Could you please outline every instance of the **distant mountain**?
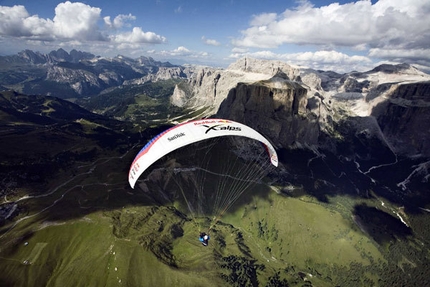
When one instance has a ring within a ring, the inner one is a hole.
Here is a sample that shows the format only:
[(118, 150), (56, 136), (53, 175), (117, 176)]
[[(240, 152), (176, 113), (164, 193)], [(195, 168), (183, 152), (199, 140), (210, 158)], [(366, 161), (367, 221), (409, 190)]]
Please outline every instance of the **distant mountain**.
[(62, 49), (45, 54), (26, 50), (12, 56), (0, 56), (0, 87), (27, 94), (51, 95), (65, 99), (94, 96), (107, 89), (124, 85), (141, 84), (150, 81), (156, 81), (160, 79), (187, 78), (192, 71), (188, 68), (173, 65), (168, 62), (160, 62), (148, 57), (141, 57), (134, 59), (119, 55), (113, 58), (104, 58), (85, 52), (73, 50), (69, 53)]
[[(73, 101), (89, 110), (118, 119), (145, 122), (184, 119), (181, 113), (199, 117), (217, 115), (241, 121), (265, 131), (274, 143), (284, 147), (294, 145), (323, 147), (333, 149), (334, 145), (331, 140), (339, 136), (338, 125), (346, 121), (354, 120), (359, 133), (366, 129), (396, 153), (412, 155), (420, 154), (428, 156), (430, 139), (427, 124), (429, 102), (427, 98), (430, 76), (407, 64), (391, 65), (385, 63), (369, 71), (340, 74), (330, 71), (320, 71), (295, 67), (284, 62), (242, 58), (225, 69), (218, 69), (207, 67), (183, 67), (157, 61), (149, 57), (130, 58), (122, 56), (105, 58), (74, 50), (69, 53), (62, 49), (45, 54), (26, 50), (14, 56), (0, 57), (0, 86), (25, 94), (50, 95)], [(241, 92), (246, 94), (240, 99)], [(399, 116), (405, 120), (399, 121)]]

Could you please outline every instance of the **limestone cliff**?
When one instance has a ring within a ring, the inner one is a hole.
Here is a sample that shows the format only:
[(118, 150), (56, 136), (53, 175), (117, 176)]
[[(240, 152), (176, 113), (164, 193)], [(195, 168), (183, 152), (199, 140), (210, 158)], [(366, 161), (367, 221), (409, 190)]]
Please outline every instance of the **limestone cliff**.
[(426, 156), (430, 156), (430, 82), (422, 82), (418, 83), (402, 84), (395, 86), (387, 96), (387, 100), (376, 106), (372, 111), (372, 115), (376, 117), (383, 133), (396, 152), (409, 155), (421, 154)]
[[(250, 83), (263, 80), (267, 80), (279, 73), (283, 73), (288, 79), (293, 80), (297, 78), (300, 74), (300, 70), (280, 61), (271, 61), (248, 58), (243, 58), (232, 64), (226, 69), (218, 69), (206, 67), (200, 68), (190, 77), (186, 83), (177, 86), (174, 93), (175, 96), (172, 102), (174, 104), (178, 103), (181, 106), (193, 107), (197, 108), (202, 106), (207, 107), (207, 115), (215, 114), (221, 103), (227, 96), (232, 88), (234, 88), (239, 82)], [(182, 96), (178, 100), (178, 94)]]
[(287, 146), (297, 143), (313, 145), (318, 143), (319, 127), (316, 117), (312, 117), (307, 108), (307, 90), (296, 82), (291, 81), (284, 77), (278, 75), (268, 80), (264, 80), (253, 83), (240, 83), (229, 92), (227, 97), (221, 104), (216, 117), (232, 119), (246, 124), (262, 132), (276, 144), (280, 146)]
[[(327, 71), (318, 71), (294, 67), (279, 61), (271, 61), (243, 58), (232, 64), (225, 71), (206, 67), (196, 71), (185, 83), (178, 84), (171, 98), (171, 103), (179, 107), (196, 108), (205, 107), (204, 112), (196, 117), (214, 116), (235, 120), (251, 126), (267, 136), (278, 147), (301, 146), (324, 148), (336, 152), (339, 144), (356, 141), (361, 143), (363, 151), (370, 146), (370, 142), (377, 143), (390, 152), (412, 155), (422, 154), (429, 155), (429, 129), (427, 124), (430, 116), (428, 99), (430, 76), (407, 64), (397, 65), (382, 65), (368, 72), (354, 72), (343, 74)], [(348, 131), (340, 127), (348, 127)], [(366, 158), (372, 155), (362, 155)]]
[(178, 79), (186, 79), (187, 77), (187, 70), (182, 67), (157, 67), (154, 72), (148, 74), (140, 78), (127, 81), (124, 81), (124, 85), (138, 85), (143, 84), (147, 82), (156, 82), (161, 80)]

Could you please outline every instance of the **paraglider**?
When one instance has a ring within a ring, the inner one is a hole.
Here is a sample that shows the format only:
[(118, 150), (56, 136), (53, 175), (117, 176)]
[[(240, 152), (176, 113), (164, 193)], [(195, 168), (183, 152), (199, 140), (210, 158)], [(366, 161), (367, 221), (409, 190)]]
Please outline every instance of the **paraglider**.
[(210, 236), (204, 232), (201, 232), (199, 236), (199, 240), (202, 244), (203, 246), (207, 246), (208, 244), (208, 242), (210, 238)]
[(275, 149), (268, 140), (255, 130), (243, 124), (229, 120), (219, 119), (204, 119), (200, 120), (191, 121), (179, 124), (163, 132), (155, 137), (146, 144), (136, 156), (130, 168), (128, 178), (130, 186), (134, 188), (139, 176), (150, 166), (159, 159), (169, 153), (177, 149), (196, 142), (212, 138), (223, 136), (240, 136), (258, 140), (264, 145), (268, 152), (271, 164), (276, 167), (278, 166), (278, 158)]
[[(130, 186), (134, 188), (139, 177), (154, 163), (177, 149), (194, 144), (193, 151), (196, 151), (197, 143), (204, 141), (215, 140), (215, 145), (210, 144), (211, 148), (219, 143), (217, 137), (243, 137), (253, 142), (259, 142), (263, 145), (264, 149), (257, 145), (256, 161), (244, 161), (248, 163), (236, 164), (232, 162), (226, 162), (229, 169), (234, 169), (234, 173), (229, 173), (226, 169), (220, 172), (206, 169), (211, 167), (206, 155), (211, 154), (210, 150), (204, 147), (205, 153), (204, 157), (196, 156), (195, 160), (199, 162), (206, 162), (207, 166), (199, 167), (176, 169), (165, 169), (166, 178), (170, 171), (175, 175), (169, 177), (177, 184), (188, 209), (196, 224), (196, 214), (201, 214), (205, 216), (213, 215), (212, 223), (216, 224), (219, 219), (235, 202), (250, 185), (256, 183), (261, 179), (274, 167), (278, 167), (278, 158), (275, 149), (267, 139), (254, 129), (241, 123), (223, 119), (203, 119), (185, 122), (168, 129), (150, 140), (137, 154), (130, 167), (128, 178)], [(200, 231), (199, 240), (206, 247), (210, 238), (208, 234)], [(183, 172), (186, 179), (183, 185), (189, 184), (186, 188), (179, 183), (181, 177), (176, 172)], [(205, 184), (199, 184), (197, 179), (201, 173), (207, 173), (201, 177), (210, 181)], [(190, 181), (195, 185), (190, 189)], [(235, 154), (234, 161), (240, 158)], [(221, 161), (217, 156), (214, 161)], [(212, 229), (211, 225), (207, 232)], [(187, 151), (186, 156), (190, 156)], [(214, 180), (214, 176), (219, 178)]]

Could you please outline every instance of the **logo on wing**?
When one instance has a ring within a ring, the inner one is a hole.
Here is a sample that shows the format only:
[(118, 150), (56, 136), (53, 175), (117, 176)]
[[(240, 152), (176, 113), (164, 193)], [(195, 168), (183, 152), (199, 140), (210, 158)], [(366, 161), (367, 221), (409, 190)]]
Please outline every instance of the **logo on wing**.
[(175, 135), (168, 138), (168, 141), (172, 141), (180, 137), (186, 136), (185, 135), (185, 133), (183, 132), (176, 134)]
[(239, 127), (234, 126), (230, 125), (219, 124), (213, 125), (206, 125), (204, 124), (200, 126), (202, 126), (206, 128), (205, 134), (209, 133), (211, 131), (241, 131), (241, 128)]

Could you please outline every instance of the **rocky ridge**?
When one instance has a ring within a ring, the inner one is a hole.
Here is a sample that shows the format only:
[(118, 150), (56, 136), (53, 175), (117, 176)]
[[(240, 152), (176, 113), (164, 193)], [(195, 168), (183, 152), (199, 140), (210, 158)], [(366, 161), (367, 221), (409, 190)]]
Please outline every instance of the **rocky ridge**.
[(61, 49), (45, 54), (28, 50), (13, 56), (0, 57), (1, 89), (10, 89), (29, 94), (51, 95), (67, 99), (90, 97), (127, 86), (138, 87), (145, 83), (174, 79), (181, 80), (176, 86), (170, 98), (171, 105), (184, 109), (205, 111), (193, 115), (199, 117), (216, 115), (241, 121), (267, 133), (275, 144), (284, 147), (288, 146), (333, 147), (333, 143), (326, 138), (341, 138), (337, 127), (344, 121), (355, 121), (356, 133), (376, 137), (394, 152), (428, 155), (429, 130), (428, 121), (428, 88), (430, 76), (407, 64), (393, 65), (381, 65), (369, 71), (340, 74), (330, 71), (319, 71), (291, 66), (284, 62), (244, 58), (232, 64), (226, 69), (217, 69), (208, 67), (180, 66), (160, 62), (148, 57), (133, 59), (119, 55), (113, 58), (105, 58), (74, 50), (69, 53)]
[(357, 134), (366, 133), (368, 137), (377, 138), (395, 153), (430, 155), (427, 142), (430, 142), (430, 125), (428, 124), (430, 100), (429, 96), (430, 76), (407, 64), (395, 65), (383, 65), (364, 73), (354, 72), (343, 74), (294, 67), (282, 62), (243, 58), (224, 70), (205, 68), (196, 71), (186, 84), (177, 85), (170, 101), (176, 106), (197, 108), (203, 106), (209, 107), (207, 114), (239, 121), (261, 130), (278, 146), (291, 146), (328, 147), (334, 145), (326, 139), (342, 137), (336, 129), (336, 125), (343, 121), (354, 121)]
[(288, 77), (293, 79), (298, 76), (299, 70), (294, 68), (283, 62), (279, 61), (266, 61), (250, 58), (244, 58), (232, 64), (228, 68), (224, 70), (207, 67), (197, 69), (187, 81), (186, 85), (177, 85), (173, 94), (173, 103), (177, 105), (198, 107), (205, 106), (211, 107), (210, 112), (216, 112), (219, 106), (230, 90), (239, 82), (250, 83), (263, 80), (268, 80), (279, 72), (283, 73)]
[(114, 88), (124, 85), (138, 85), (150, 81), (156, 81), (168, 79), (177, 79), (190, 77), (193, 70), (186, 67), (173, 65), (168, 62), (157, 61), (150, 57), (141, 57), (134, 59), (119, 55), (113, 58), (105, 58), (84, 52), (73, 50), (69, 53), (62, 49), (45, 54), (26, 50), (12, 56), (0, 56), (0, 63), (0, 84), (3, 90), (9, 89), (28, 94), (54, 95), (66, 99), (87, 97), (96, 95), (110, 88)]

